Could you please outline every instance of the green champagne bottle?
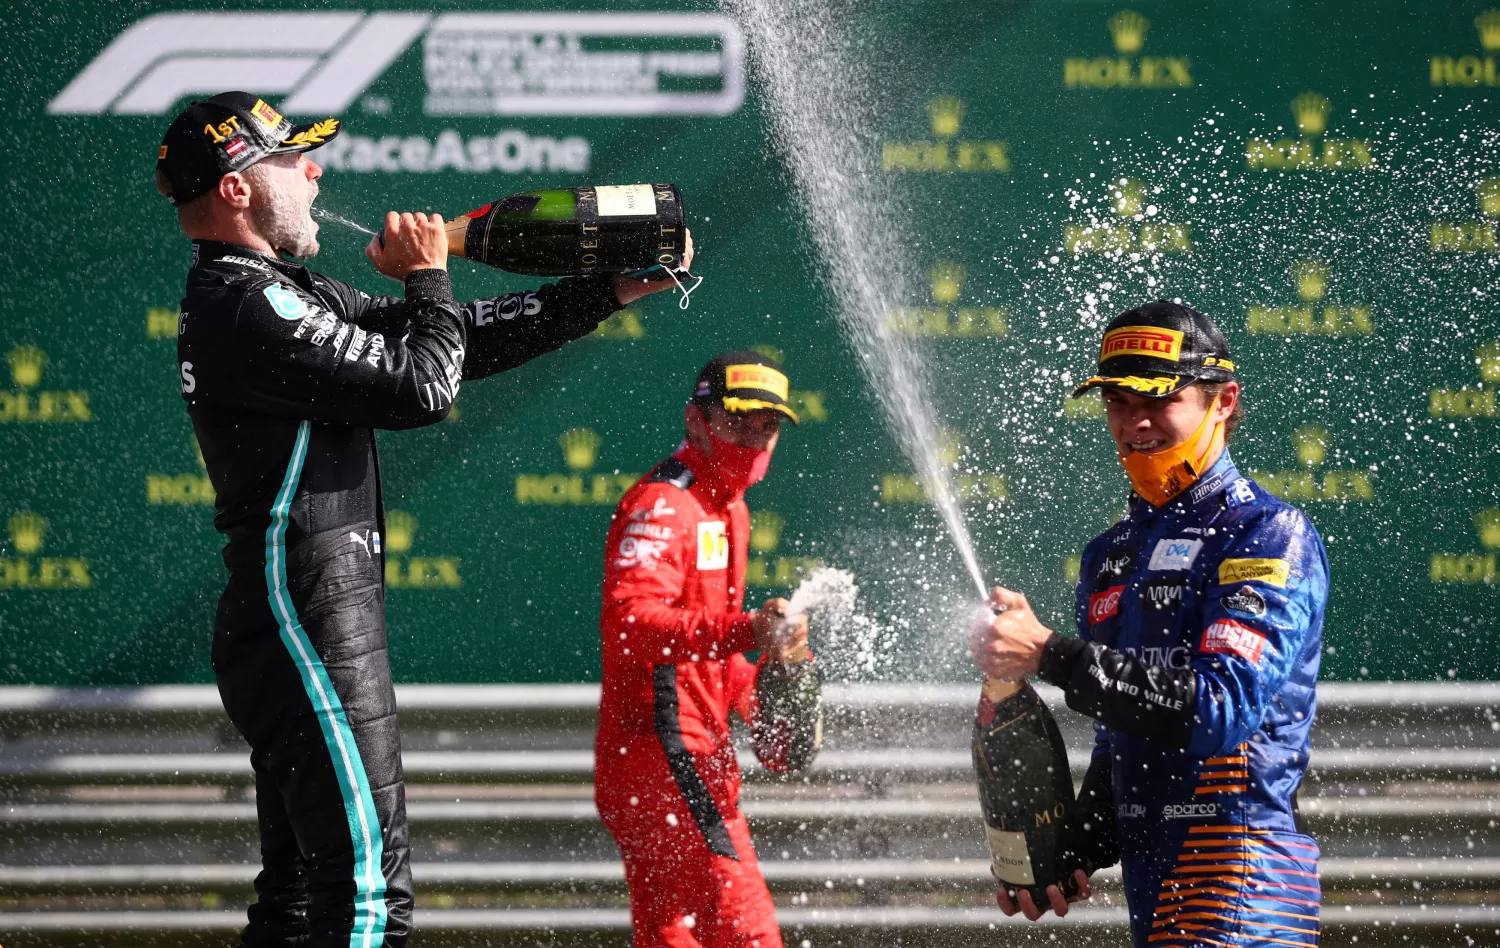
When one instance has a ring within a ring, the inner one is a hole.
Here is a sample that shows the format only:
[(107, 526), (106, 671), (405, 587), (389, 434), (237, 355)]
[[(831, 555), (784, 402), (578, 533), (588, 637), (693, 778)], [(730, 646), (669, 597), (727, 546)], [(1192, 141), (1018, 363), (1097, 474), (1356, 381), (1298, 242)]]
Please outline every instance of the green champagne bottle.
[(1001, 682), (987, 679), (980, 698), (972, 740), (973, 758), (993, 872), (1014, 901), (1019, 890), (1029, 890), (1038, 906), (1047, 906), (1046, 887), (1057, 883), (1065, 897), (1078, 894), (1073, 872), (1081, 863), (1071, 850), (1072, 826), (1076, 801), (1064, 741), (1049, 710), (1028, 682)]
[(520, 275), (554, 276), (628, 272), (654, 267), (680, 269), (687, 240), (680, 191), (674, 184), (637, 184), (618, 186), (590, 186), (526, 191), (500, 199), (452, 220), (446, 224), (449, 253)]

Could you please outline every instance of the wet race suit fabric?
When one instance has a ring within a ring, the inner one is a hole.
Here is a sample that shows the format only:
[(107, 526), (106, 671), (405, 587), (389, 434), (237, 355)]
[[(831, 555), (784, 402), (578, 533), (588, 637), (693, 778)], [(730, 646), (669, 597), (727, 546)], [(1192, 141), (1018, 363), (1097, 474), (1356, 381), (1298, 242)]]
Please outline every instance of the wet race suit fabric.
[(404, 298), (369, 296), (353, 287), (243, 247), (196, 242), (178, 329), (181, 389), (216, 496), (215, 527), (228, 537), (223, 560), (231, 573), (215, 621), (212, 662), (225, 710), (251, 747), (263, 864), (242, 945), (401, 946), (408, 940), (412, 902), (400, 743), (384, 622), (383, 514), (374, 428), (408, 429), (445, 420), (462, 382), (500, 372), (586, 334), (617, 307), (607, 278), (566, 280), (526, 293), (456, 305), (446, 271), (418, 270), (406, 279)]
[(1307, 767), (1329, 573), (1326, 553), (1317, 531), (1301, 512), (1240, 475), (1227, 452), (1204, 477), (1162, 509), (1133, 497), (1128, 516), (1088, 545), (1082, 558), (1076, 609), (1080, 638), (1053, 636), (1043, 653), (1041, 677), (1064, 689), (1069, 707), (1096, 718), (1097, 741), (1078, 801), (1085, 859), (1093, 869), (1121, 862), (1136, 947), (1317, 945), (1319, 934), (1318, 846), (1298, 826), (1294, 798)]
[(753, 723), (757, 669), (741, 653), (754, 647), (752, 613), (742, 612), (750, 516), (742, 497), (720, 489), (706, 458), (687, 444), (628, 491), (616, 510), (607, 538), (602, 612), (603, 680), (595, 771), (596, 804), (622, 855), (630, 894), (635, 948), (782, 948), (774, 907), (758, 865), (747, 822), (738, 806), (740, 774), (728, 727), (730, 710)]

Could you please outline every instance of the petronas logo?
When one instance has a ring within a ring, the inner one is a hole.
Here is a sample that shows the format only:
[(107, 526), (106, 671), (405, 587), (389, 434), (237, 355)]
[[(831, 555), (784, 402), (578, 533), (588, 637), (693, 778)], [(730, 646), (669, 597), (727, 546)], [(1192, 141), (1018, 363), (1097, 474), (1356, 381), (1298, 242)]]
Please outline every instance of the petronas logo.
[(1481, 47), (1487, 52), (1493, 52), (1500, 51), (1500, 10), (1488, 9), (1479, 14), (1474, 21)]
[(784, 518), (771, 510), (760, 510), (751, 513), (749, 543), (751, 550), (757, 553), (769, 553), (777, 550), (785, 523)]
[(1299, 130), (1303, 135), (1310, 136), (1322, 135), (1326, 128), (1331, 105), (1327, 98), (1315, 92), (1305, 92), (1292, 100), (1291, 107)]
[(33, 345), (22, 345), (11, 350), (7, 356), (14, 385), (22, 390), (33, 388), (40, 383), (47, 357), (44, 351)]
[(1123, 55), (1133, 55), (1141, 51), (1150, 22), (1144, 15), (1132, 10), (1123, 10), (1111, 16), (1107, 23), (1116, 51)]
[(944, 95), (933, 99), (926, 105), (934, 137), (941, 139), (951, 138), (958, 135), (966, 108), (962, 100), (950, 95)]
[(407, 512), (399, 510), (390, 510), (385, 515), (385, 539), (384, 546), (389, 553), (400, 555), (410, 551), (419, 522), (415, 516)]
[(15, 551), (23, 556), (30, 556), (40, 552), (47, 526), (46, 520), (35, 512), (24, 511), (11, 516), (7, 524)]
[(1316, 301), (1322, 299), (1325, 294), (1329, 270), (1328, 265), (1322, 261), (1310, 259), (1301, 261), (1293, 266), (1292, 273), (1299, 298), (1305, 301)]
[(1322, 465), (1326, 459), (1330, 438), (1330, 434), (1327, 428), (1315, 425), (1308, 425), (1297, 429), (1292, 436), (1299, 462), (1308, 467), (1317, 467)]
[(566, 465), (573, 471), (586, 471), (594, 466), (599, 448), (602, 442), (601, 437), (588, 428), (574, 428), (563, 433), (559, 439)]

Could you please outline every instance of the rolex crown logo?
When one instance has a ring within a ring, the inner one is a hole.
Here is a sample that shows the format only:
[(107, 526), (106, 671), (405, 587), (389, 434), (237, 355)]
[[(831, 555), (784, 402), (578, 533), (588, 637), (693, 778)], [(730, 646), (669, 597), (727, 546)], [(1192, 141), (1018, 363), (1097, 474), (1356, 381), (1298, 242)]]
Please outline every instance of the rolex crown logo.
[(559, 439), (563, 452), (565, 462), (570, 469), (577, 471), (587, 470), (594, 465), (599, 447), (602, 441), (601, 437), (591, 430), (584, 428), (575, 428), (564, 432)]
[(391, 510), (386, 512), (385, 521), (385, 549), (394, 554), (403, 554), (410, 550), (419, 522), (416, 517), (404, 511)]
[(951, 138), (959, 132), (966, 108), (963, 102), (954, 96), (944, 95), (933, 99), (926, 105), (933, 135), (938, 138)]
[(1149, 27), (1149, 20), (1143, 15), (1133, 10), (1122, 10), (1108, 19), (1107, 23), (1116, 51), (1123, 55), (1132, 55), (1140, 51), (1144, 45), (1146, 33)]
[(952, 304), (958, 302), (964, 277), (964, 268), (956, 263), (940, 262), (931, 267), (928, 273), (933, 298), (937, 303)]
[(1110, 201), (1112, 210), (1119, 216), (1133, 218), (1144, 214), (1146, 207), (1146, 185), (1137, 179), (1122, 178), (1110, 186)]
[(1480, 377), (1485, 383), (1500, 383), (1500, 341), (1490, 341), (1479, 346), (1475, 351), (1475, 357)]
[(40, 382), (43, 369), (47, 361), (47, 355), (39, 348), (32, 345), (22, 345), (11, 350), (7, 355), (13, 381), (18, 388), (32, 388)]
[(1480, 180), (1475, 187), (1475, 191), (1481, 213), (1487, 217), (1500, 217), (1500, 177), (1491, 177)]
[(22, 555), (33, 555), (41, 549), (46, 528), (46, 520), (35, 512), (23, 511), (12, 516), (7, 523), (15, 551)]
[(1488, 549), (1500, 548), (1500, 508), (1489, 508), (1482, 511), (1475, 516), (1476, 529), (1482, 546)]
[(758, 553), (768, 553), (774, 551), (779, 545), (781, 534), (785, 523), (784, 518), (772, 511), (762, 510), (751, 513), (749, 543), (751, 549)]
[(951, 467), (957, 464), (962, 453), (963, 447), (963, 439), (957, 430), (949, 428), (943, 428), (937, 435), (936, 455), (938, 463), (944, 467)]
[(1500, 10), (1488, 9), (1477, 15), (1474, 22), (1478, 31), (1480, 43), (1484, 50), (1489, 52), (1500, 51)]
[(1291, 108), (1299, 130), (1303, 134), (1309, 136), (1321, 135), (1326, 129), (1331, 103), (1326, 97), (1314, 92), (1305, 92), (1292, 100)]
[(1307, 425), (1296, 430), (1292, 436), (1299, 461), (1309, 467), (1317, 467), (1325, 461), (1330, 437), (1327, 429), (1317, 425)]
[(1292, 274), (1299, 298), (1305, 301), (1317, 301), (1325, 295), (1328, 272), (1328, 265), (1322, 261), (1309, 259), (1298, 262), (1293, 266)]

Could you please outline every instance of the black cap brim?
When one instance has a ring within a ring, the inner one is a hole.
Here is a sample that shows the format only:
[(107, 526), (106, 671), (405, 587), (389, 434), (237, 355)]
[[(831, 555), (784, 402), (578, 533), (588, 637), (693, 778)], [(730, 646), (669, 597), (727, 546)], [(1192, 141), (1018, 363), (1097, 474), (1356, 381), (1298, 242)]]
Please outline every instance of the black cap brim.
[(1124, 376), (1093, 376), (1071, 392), (1071, 398), (1077, 398), (1093, 388), (1111, 388), (1153, 398), (1165, 398), (1187, 387), (1201, 379), (1188, 375), (1155, 376), (1151, 377), (1128, 375)]

